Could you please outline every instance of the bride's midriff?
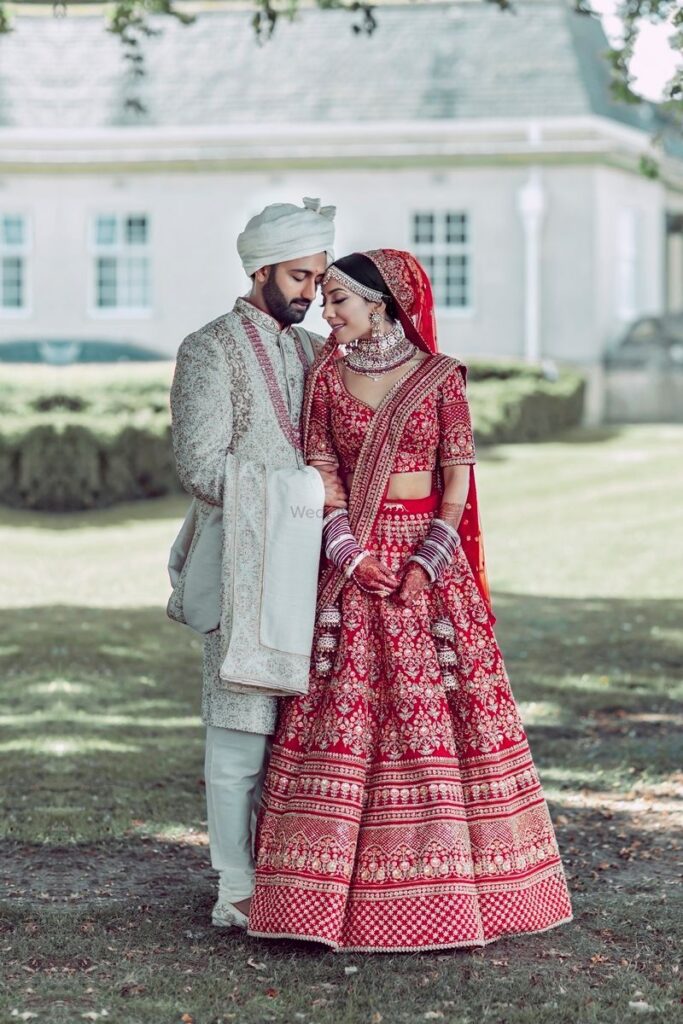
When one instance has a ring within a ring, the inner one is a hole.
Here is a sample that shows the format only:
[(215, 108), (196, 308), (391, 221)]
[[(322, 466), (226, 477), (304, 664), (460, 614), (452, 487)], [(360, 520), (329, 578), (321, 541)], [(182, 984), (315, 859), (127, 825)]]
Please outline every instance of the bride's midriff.
[[(428, 471), (397, 473), (391, 474), (387, 494), (387, 499), (414, 499), (428, 497), (432, 490), (432, 473)], [(346, 477), (347, 492), (350, 490), (354, 474), (349, 472)]]

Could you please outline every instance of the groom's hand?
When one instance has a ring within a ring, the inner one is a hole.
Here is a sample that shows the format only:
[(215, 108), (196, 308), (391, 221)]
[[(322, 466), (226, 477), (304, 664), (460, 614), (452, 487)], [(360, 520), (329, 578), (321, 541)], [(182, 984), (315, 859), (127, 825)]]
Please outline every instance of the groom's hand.
[(334, 469), (324, 468), (319, 465), (315, 467), (320, 473), (324, 483), (325, 491), (324, 505), (326, 509), (331, 508), (347, 508), (347, 497), (345, 488), (338, 473)]

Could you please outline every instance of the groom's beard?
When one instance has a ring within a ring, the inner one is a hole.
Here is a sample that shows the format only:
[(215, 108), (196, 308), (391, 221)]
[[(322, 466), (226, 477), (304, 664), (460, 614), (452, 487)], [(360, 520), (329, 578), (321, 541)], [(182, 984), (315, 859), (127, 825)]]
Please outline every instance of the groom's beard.
[(272, 316), (282, 324), (287, 325), (299, 323), (303, 320), (311, 303), (303, 299), (288, 301), (278, 286), (275, 280), (275, 268), (272, 268), (268, 278), (263, 287), (263, 295)]

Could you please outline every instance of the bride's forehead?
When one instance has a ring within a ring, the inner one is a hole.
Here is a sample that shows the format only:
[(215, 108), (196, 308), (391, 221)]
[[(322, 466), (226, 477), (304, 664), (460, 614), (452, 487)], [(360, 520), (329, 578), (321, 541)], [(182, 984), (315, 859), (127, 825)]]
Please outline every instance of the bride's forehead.
[(327, 298), (333, 298), (337, 297), (337, 292), (339, 297), (352, 294), (350, 290), (346, 288), (338, 282), (332, 279), (322, 284), (322, 294)]

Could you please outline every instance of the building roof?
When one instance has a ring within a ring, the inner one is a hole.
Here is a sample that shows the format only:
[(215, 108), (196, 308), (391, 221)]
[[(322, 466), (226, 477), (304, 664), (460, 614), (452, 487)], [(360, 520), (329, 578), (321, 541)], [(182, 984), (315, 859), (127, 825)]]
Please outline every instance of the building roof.
[[(195, 23), (185, 28), (169, 17), (153, 20), (161, 34), (143, 41), (147, 76), (135, 80), (125, 66), (120, 41), (104, 30), (103, 14), (27, 15), (17, 16), (14, 33), (0, 38), (0, 127), (32, 130), (99, 129), (140, 126), (161, 128), (345, 122), (436, 122), (479, 119), (561, 118), (596, 114), (648, 132), (656, 128), (657, 115), (650, 104), (632, 107), (616, 103), (609, 96), (608, 70), (602, 54), (607, 45), (599, 20), (575, 14), (563, 0), (521, 0), (512, 14), (476, 0), (451, 3), (377, 7), (378, 28), (372, 36), (353, 33), (354, 16), (337, 10), (302, 9), (293, 22), (280, 19), (272, 39), (260, 45), (255, 38), (249, 10), (221, 7), (200, 12)], [(144, 110), (130, 104), (131, 98), (141, 100)]]

